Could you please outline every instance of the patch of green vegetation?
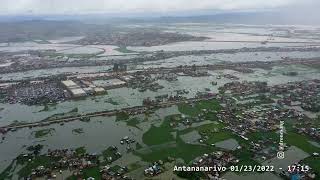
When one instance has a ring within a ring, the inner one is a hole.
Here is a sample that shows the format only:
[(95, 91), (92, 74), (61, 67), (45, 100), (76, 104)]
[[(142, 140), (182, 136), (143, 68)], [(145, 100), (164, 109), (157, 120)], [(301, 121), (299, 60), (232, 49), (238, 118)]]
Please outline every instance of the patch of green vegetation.
[(298, 134), (293, 132), (289, 132), (284, 135), (284, 142), (291, 145), (295, 146), (310, 154), (314, 153), (315, 152), (319, 152), (320, 150), (320, 148), (319, 148), (315, 146), (310, 143), (309, 142), (309, 138), (303, 135)]
[(77, 155), (78, 156), (82, 156), (87, 153), (85, 147), (80, 147), (76, 149), (75, 150), (75, 151)]
[(91, 168), (87, 168), (83, 170), (83, 178), (86, 179), (90, 177), (92, 177), (98, 180), (103, 178), (101, 177), (103, 176), (101, 176), (99, 167), (93, 167)]
[(221, 131), (223, 132), (213, 133), (207, 136), (210, 137), (205, 141), (207, 144), (211, 144), (221, 141), (229, 139), (233, 137), (231, 133), (227, 131)]
[(47, 105), (49, 104), (45, 104), (43, 109), (38, 112), (46, 112), (50, 110), (49, 106)]
[(119, 105), (119, 103), (115, 101), (111, 98), (108, 99), (104, 101), (107, 103), (109, 103), (113, 105)]
[(51, 107), (53, 109), (57, 108), (55, 107), (56, 103), (46, 103), (42, 106), (44, 106), (42, 110), (38, 111), (41, 112), (47, 112), (51, 110)]
[[(250, 150), (249, 141), (247, 141), (243, 139), (238, 136), (235, 135), (232, 137), (238, 141), (240, 146), (241, 146), (241, 149), (236, 149), (238, 150), (233, 151), (233, 155), (239, 159), (239, 161), (238, 165), (259, 165), (261, 164), (254, 159), (254, 155)], [(239, 172), (236, 174), (243, 174), (248, 172)]]
[(78, 108), (77, 107), (73, 109), (68, 113), (77, 113), (78, 112)]
[(116, 114), (116, 121), (124, 121), (129, 119), (129, 114), (125, 112), (120, 112)]
[(317, 176), (320, 176), (320, 157), (309, 157), (305, 159), (304, 158), (303, 163), (304, 163), (308, 165), (316, 172)]
[[(150, 146), (147, 153), (145, 152), (145, 148), (141, 151), (135, 151), (134, 154), (138, 155), (145, 161), (149, 162), (153, 162), (159, 160), (167, 160), (168, 157), (182, 158), (185, 162), (189, 162), (195, 158), (206, 153), (212, 152), (215, 148), (211, 146), (199, 145), (189, 144), (184, 142), (180, 137), (181, 135), (198, 128), (200, 130), (204, 131), (208, 130), (214, 126), (220, 128), (224, 126), (220, 124), (215, 124), (205, 125), (194, 128), (190, 128), (187, 130), (179, 131), (174, 129), (174, 125), (181, 120), (181, 115), (170, 115), (172, 116), (167, 116), (159, 127), (153, 126), (144, 134), (142, 138), (144, 143)], [(173, 133), (177, 133), (177, 138), (174, 138)]]
[(43, 149), (43, 145), (39, 144), (38, 144), (34, 146), (31, 146), (27, 147), (27, 150), (31, 152), (36, 155), (40, 154), (41, 150)]
[(299, 75), (299, 73), (294, 71), (291, 71), (287, 72), (283, 72), (282, 74), (286, 76), (295, 76)]
[(45, 156), (36, 156), (35, 158), (30, 161), (24, 160), (22, 160), (18, 159), (17, 163), (24, 166), (17, 172), (17, 173), (20, 179), (21, 178), (26, 177), (30, 175), (33, 169), (34, 169), (40, 166), (44, 166), (45, 168), (49, 168), (55, 160), (49, 157)]
[(45, 129), (37, 131), (32, 132), (32, 134), (33, 134), (35, 138), (41, 138), (46, 136), (50, 134), (51, 136), (55, 131), (55, 129), (53, 128), (49, 128), (51, 129)]
[(128, 171), (130, 172), (138, 169), (142, 167), (144, 167), (140, 164), (138, 163), (140, 162), (134, 162), (136, 163), (129, 164), (128, 167)]
[(78, 129), (73, 129), (72, 132), (74, 134), (80, 134), (84, 133), (83, 128), (76, 128)]
[[(111, 163), (115, 161), (121, 157), (115, 153), (117, 152), (110, 147), (108, 148), (102, 152), (102, 154), (104, 158), (107, 163)], [(110, 158), (111, 156), (111, 160), (107, 158)]]
[(118, 48), (113, 49), (115, 50), (122, 53), (134, 53), (136, 52), (128, 49), (127, 48), (126, 46), (121, 46)]
[(14, 165), (15, 161), (12, 161), (10, 165), (0, 173), (0, 179), (3, 180), (11, 180), (13, 175), (12, 173), (15, 169)]
[(204, 100), (206, 101), (201, 101), (196, 103), (193, 105), (191, 105), (183, 103), (178, 105), (178, 110), (182, 113), (186, 115), (192, 116), (196, 116), (201, 113), (202, 109), (218, 111), (221, 110), (221, 107), (218, 101), (216, 100)]
[(224, 130), (222, 129), (226, 126), (224, 124), (220, 123), (209, 123), (211, 124), (207, 124), (192, 128), (190, 128), (180, 131), (181, 134), (185, 134), (190, 132), (194, 130), (198, 131), (199, 133), (205, 141), (204, 142), (209, 145), (214, 143), (228, 139), (233, 137), (232, 133), (229, 131)]
[(158, 127), (157, 127), (153, 125), (151, 127), (148, 131), (143, 134), (142, 139), (144, 144), (149, 145), (157, 145), (167, 143), (175, 140), (171, 132), (174, 132), (173, 127), (170, 126), (170, 122), (177, 121), (180, 116), (181, 115), (172, 115), (165, 117), (165, 118), (162, 124)]
[(127, 121), (126, 122), (128, 126), (134, 127), (141, 130), (141, 128), (137, 126), (140, 122), (141, 121), (137, 118), (132, 118)]
[(174, 141), (174, 138), (172, 134), (171, 133), (171, 128), (166, 126), (161, 125), (160, 127), (155, 127), (157, 126), (152, 125), (150, 129), (145, 133), (144, 133), (142, 138), (144, 143), (147, 145), (156, 145), (166, 143), (172, 141)]
[(235, 150), (234, 154), (239, 160), (239, 165), (261, 165), (256, 161), (255, 161), (253, 156), (254, 156), (248, 149), (244, 148), (241, 149), (236, 151)]
[(177, 171), (179, 172), (174, 172), (177, 176), (183, 178), (183, 179), (192, 180), (197, 180), (204, 179), (204, 173), (200, 172), (191, 172), (181, 171)]
[(320, 150), (320, 148), (317, 147), (313, 145), (309, 142), (312, 139), (302, 134), (297, 134), (291, 124), (286, 121), (285, 126), (286, 132), (284, 135), (284, 142), (290, 145), (291, 145), (295, 146), (308, 153), (311, 154), (315, 152), (319, 152)]
[(75, 176), (74, 175), (67, 177), (66, 180), (75, 180), (79, 179)]
[(181, 158), (187, 163), (199, 156), (203, 155), (203, 154), (212, 152), (214, 149), (213, 147), (200, 145), (194, 145), (185, 143), (178, 135), (174, 145), (171, 146), (169, 145), (160, 146), (150, 147), (151, 152), (141, 152), (135, 151), (134, 154), (142, 158), (143, 161), (152, 162), (159, 161), (157, 160), (162, 160), (164, 161), (168, 159), (168, 157)]
[(250, 133), (248, 136), (249, 140), (252, 141), (256, 142), (260, 140), (267, 140), (278, 141), (279, 137), (279, 136), (275, 131), (271, 131), (269, 132), (260, 132)]
[(116, 172), (120, 169), (122, 168), (118, 165), (116, 165), (111, 167), (110, 166), (110, 170), (114, 172)]
[(142, 149), (142, 145), (138, 143), (136, 143), (136, 150)]

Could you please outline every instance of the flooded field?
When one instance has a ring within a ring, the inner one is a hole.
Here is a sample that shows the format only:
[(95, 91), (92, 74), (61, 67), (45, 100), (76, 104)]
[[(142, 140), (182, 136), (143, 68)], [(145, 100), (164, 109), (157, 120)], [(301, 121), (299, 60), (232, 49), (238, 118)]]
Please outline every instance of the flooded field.
[(279, 61), (286, 57), (291, 58), (311, 58), (320, 57), (320, 52), (265, 52), (261, 52), (249, 53), (246, 52), (242, 53), (227, 54), (221, 53), (208, 55), (196, 56), (197, 55), (191, 56), (183, 56), (177, 57), (161, 60), (149, 62), (145, 62), (141, 65), (137, 65), (137, 69), (148, 68), (171, 67), (183, 66), (192, 64), (199, 65), (215, 64), (223, 62), (240, 62), (263, 61)]
[(76, 55), (83, 54), (98, 54), (101, 56), (122, 55), (124, 54), (120, 52), (115, 50), (118, 46), (104, 45), (89, 45), (85, 46), (72, 44), (65, 44), (63, 43), (64, 41), (70, 39), (68, 38), (65, 39), (49, 41), (52, 43), (40, 43), (34, 42), (12, 43), (3, 43), (3, 44), (0, 48), (0, 52), (19, 52), (23, 51), (40, 50), (55, 50), (57, 54), (58, 53), (64, 54), (67, 55), (78, 54)]

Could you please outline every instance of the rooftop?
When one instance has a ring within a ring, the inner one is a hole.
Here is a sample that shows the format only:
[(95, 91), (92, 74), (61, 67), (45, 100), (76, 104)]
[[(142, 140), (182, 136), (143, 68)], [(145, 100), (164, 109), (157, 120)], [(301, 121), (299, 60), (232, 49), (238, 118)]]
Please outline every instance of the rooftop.
[(74, 81), (70, 80), (65, 80), (67, 81), (62, 81), (62, 84), (66, 86), (67, 87), (74, 86), (78, 86)]

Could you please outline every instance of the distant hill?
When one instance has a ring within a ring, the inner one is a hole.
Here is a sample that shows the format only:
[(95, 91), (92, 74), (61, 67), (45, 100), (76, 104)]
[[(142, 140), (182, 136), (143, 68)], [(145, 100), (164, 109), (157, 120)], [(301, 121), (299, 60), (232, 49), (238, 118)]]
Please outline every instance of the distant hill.
[(206, 11), (206, 15), (197, 15), (197, 13), (189, 13), (193, 15), (188, 16), (186, 12), (180, 14), (178, 13), (173, 13), (170, 15), (165, 16), (157, 15), (150, 16), (149, 14), (136, 14), (116, 15), (100, 14), (78, 15), (49, 15), (37, 16), (31, 15), (9, 16), (0, 16), (0, 22), (26, 21), (27, 20), (48, 20), (63, 21), (67, 20), (72, 21), (81, 21), (89, 23), (151, 23), (149, 22), (156, 23), (154, 22), (163, 23), (206, 23), (204, 22), (213, 23), (225, 23), (248, 24), (254, 24), (258, 25), (265, 24), (277, 24), (281, 25), (286, 24), (317, 25), (320, 25), (320, 13), (312, 11), (308, 12), (303, 11), (292, 12), (284, 11), (286, 12), (276, 11), (269, 11), (265, 12), (236, 12), (222, 13), (214, 14)]

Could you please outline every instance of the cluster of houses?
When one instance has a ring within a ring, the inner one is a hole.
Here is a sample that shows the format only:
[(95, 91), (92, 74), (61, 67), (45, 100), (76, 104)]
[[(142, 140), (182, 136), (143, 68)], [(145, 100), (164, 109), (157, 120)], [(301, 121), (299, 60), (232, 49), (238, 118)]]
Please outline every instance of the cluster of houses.
[[(200, 157), (199, 157), (194, 160), (193, 159), (192, 165), (196, 167), (228, 167), (231, 165), (237, 164), (239, 161), (239, 159), (238, 159), (231, 154), (232, 153), (220, 151), (217, 151), (209, 154), (205, 154)], [(210, 179), (219, 179), (219, 178), (223, 172), (220, 172), (224, 170), (223, 169), (215, 168), (211, 170), (213, 171), (208, 171), (204, 172), (207, 178)]]
[(308, 81), (294, 82), (286, 84), (280, 85), (278, 85), (271, 87), (270, 92), (273, 93), (280, 94), (284, 96), (285, 97), (281, 99), (281, 103), (290, 106), (299, 106), (303, 109), (307, 111), (316, 112), (320, 112), (320, 95), (319, 97), (320, 89), (320, 80), (310, 80)]
[(160, 89), (163, 89), (164, 87), (158, 83), (156, 82), (156, 78), (153, 77), (149, 74), (140, 73), (136, 73), (134, 77), (136, 77), (129, 82), (131, 83), (128, 83), (128, 87), (135, 89), (138, 89), (139, 92), (144, 92), (148, 90), (154, 91), (155, 92)]
[(145, 176), (150, 177), (156, 176), (163, 172), (163, 166), (162, 168), (163, 163), (160, 159), (158, 162), (155, 162), (153, 163), (144, 170), (144, 172)]
[[(31, 173), (29, 177), (24, 177), (27, 179), (33, 179), (41, 177), (51, 178), (56, 178), (59, 172), (61, 174), (64, 170), (68, 170), (73, 172), (73, 175), (78, 176), (82, 174), (84, 169), (88, 168), (95, 167), (99, 164), (99, 160), (97, 155), (93, 154), (78, 154), (76, 151), (72, 150), (65, 149), (59, 150), (51, 150), (49, 149), (47, 154), (45, 155), (40, 155), (49, 161), (49, 166), (47, 163), (46, 167), (42, 165), (41, 165), (36, 168), (31, 170)], [(31, 161), (35, 158), (40, 158), (38, 157), (33, 157), (33, 154), (25, 154), (18, 157), (18, 161), (24, 162)]]
[(320, 128), (316, 127), (296, 127), (296, 131), (300, 134), (304, 134), (316, 140), (320, 141)]
[[(258, 131), (263, 132), (272, 130), (276, 130), (280, 120), (291, 119), (296, 119), (299, 123), (303, 120), (310, 119), (302, 112), (294, 108), (288, 108), (282, 105), (293, 106), (299, 106), (304, 107), (303, 104), (312, 104), (318, 106), (317, 98), (320, 88), (320, 80), (311, 80), (309, 81), (305, 81), (272, 86), (270, 87), (264, 82), (232, 82), (226, 84), (219, 90), (228, 91), (234, 95), (241, 97), (248, 97), (256, 94), (260, 94), (259, 96), (250, 98), (251, 99), (257, 98), (262, 99), (263, 95), (265, 100), (270, 95), (277, 96), (275, 102), (269, 97), (270, 101), (266, 101), (258, 106), (253, 106), (249, 103), (238, 106), (234, 99), (227, 95), (220, 97), (220, 101), (225, 105), (225, 109), (219, 113), (218, 117), (224, 121), (230, 123), (231, 127), (234, 131), (241, 132), (243, 136), (248, 131), (253, 132)], [(318, 129), (310, 127), (309, 129), (300, 129), (300, 131), (315, 137), (318, 137)]]
[(63, 88), (60, 87), (57, 82), (53, 81), (46, 81), (41, 80), (37, 81), (33, 81), (17, 83), (5, 88), (1, 89), (6, 92), (6, 97), (4, 101), (12, 104), (19, 103), (28, 105), (32, 105), (48, 103), (52, 103), (56, 102), (63, 101), (66, 99), (66, 95)]
[(245, 81), (241, 82), (237, 81), (232, 81), (234, 82), (227, 83), (223, 86), (219, 88), (220, 91), (229, 92), (235, 95), (249, 95), (255, 93), (264, 93), (268, 91), (269, 89), (266, 82), (254, 81), (249, 81), (251, 82)]
[[(31, 170), (31, 174), (24, 179), (32, 179), (44, 177), (50, 179), (54, 179), (65, 171), (70, 171), (74, 177), (78, 178), (83, 176), (86, 169), (98, 167), (103, 180), (120, 179), (125, 179), (127, 180), (132, 179), (124, 174), (128, 172), (128, 168), (124, 167), (120, 167), (117, 171), (114, 170), (108, 166), (105, 166), (105, 162), (101, 160), (100, 156), (96, 154), (91, 154), (83, 152), (79, 152), (76, 150), (63, 149), (59, 150), (49, 150), (45, 155), (35, 156), (36, 155), (31, 153), (29, 154), (25, 154), (18, 157), (18, 161), (22, 162), (26, 162), (33, 161), (34, 158), (38, 158), (41, 156), (46, 159), (50, 160), (49, 164), (45, 165), (46, 166), (41, 165), (36, 168)], [(116, 147), (110, 147), (116, 152), (114, 153), (118, 153)], [(91, 177), (87, 179), (95, 180)], [(114, 160), (110, 161), (113, 162)]]

